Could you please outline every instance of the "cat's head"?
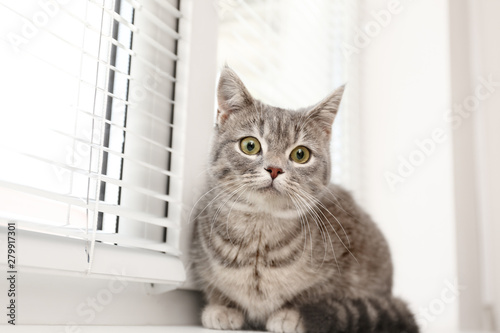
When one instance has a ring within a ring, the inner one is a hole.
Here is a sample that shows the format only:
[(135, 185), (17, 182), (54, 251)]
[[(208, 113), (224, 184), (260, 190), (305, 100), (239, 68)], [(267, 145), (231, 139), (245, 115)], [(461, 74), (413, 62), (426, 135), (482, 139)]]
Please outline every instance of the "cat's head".
[(340, 87), (332, 94), (314, 106), (294, 111), (267, 105), (253, 98), (235, 72), (226, 66), (221, 73), (217, 91), (218, 103), (217, 121), (210, 159), (210, 175), (214, 186), (219, 186), (226, 191), (235, 191), (246, 197), (268, 203), (289, 201), (298, 193), (314, 195), (323, 190), (330, 180), (330, 143), (332, 124), (337, 113), (344, 89)]

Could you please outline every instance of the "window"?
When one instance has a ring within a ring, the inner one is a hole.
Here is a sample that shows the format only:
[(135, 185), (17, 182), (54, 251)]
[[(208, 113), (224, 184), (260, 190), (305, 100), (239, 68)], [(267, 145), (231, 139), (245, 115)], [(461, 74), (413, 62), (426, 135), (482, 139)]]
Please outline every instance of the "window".
[[(165, 1), (103, 0), (99, 1), (53, 1), (1, 2), (2, 68), (1, 88), (7, 93), (2, 100), (0, 187), (0, 226), (15, 221), (30, 245), (23, 254), (19, 266), (31, 269), (102, 275), (120, 275), (132, 280), (176, 284), (184, 280), (184, 271), (178, 258), (182, 184), (182, 172), (177, 166), (183, 154), (181, 112), (176, 103), (176, 88), (180, 84), (177, 76), (180, 9), (178, 0)], [(37, 253), (35, 243), (45, 250), (43, 254)], [(114, 268), (112, 262), (121, 263)]]
[(220, 68), (226, 62), (241, 76), (251, 93), (257, 98), (269, 104), (293, 109), (313, 105), (317, 103), (342, 84), (348, 83), (348, 88), (344, 96), (341, 110), (334, 124), (332, 143), (332, 180), (345, 186), (355, 192), (359, 191), (358, 161), (357, 114), (357, 63), (351, 59), (347, 59), (342, 52), (343, 43), (350, 41), (357, 18), (357, 1), (342, 1), (318, 0), (305, 2), (284, 0), (272, 1), (257, 0), (235, 1), (219, 1), (219, 12), (221, 19), (219, 31), (218, 62)]

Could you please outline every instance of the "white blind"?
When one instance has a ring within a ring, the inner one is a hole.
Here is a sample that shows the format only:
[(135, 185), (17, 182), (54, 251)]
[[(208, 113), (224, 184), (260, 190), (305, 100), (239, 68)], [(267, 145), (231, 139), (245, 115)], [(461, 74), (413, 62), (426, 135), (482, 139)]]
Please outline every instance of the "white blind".
[(358, 190), (357, 132), (357, 65), (355, 59), (348, 59), (341, 50), (345, 43), (352, 44), (353, 33), (357, 27), (357, 0), (278, 0), (274, 1), (258, 0), (219, 0), (218, 9), (221, 20), (219, 35), (219, 67), (226, 62), (241, 76), (254, 97), (272, 105), (290, 108), (306, 107), (315, 104), (325, 97), (341, 84), (348, 83), (348, 88), (344, 96), (342, 108), (335, 122), (332, 141), (332, 176), (334, 181), (342, 184), (354, 191)]
[(178, 26), (182, 17), (177, 0), (136, 0), (38, 1), (15, 1), (0, 0), (0, 32), (2, 47), (0, 66), (0, 87), (3, 91), (0, 103), (0, 227), (16, 220), (19, 230), (84, 240), (81, 257), (86, 259), (86, 272), (92, 274), (96, 247), (103, 243), (159, 253), (167, 257), (178, 256), (178, 231), (180, 223), (180, 187), (182, 175), (170, 167), (173, 160), (182, 158), (182, 147), (174, 144), (176, 134), (184, 130), (175, 123), (175, 95), (177, 54)]

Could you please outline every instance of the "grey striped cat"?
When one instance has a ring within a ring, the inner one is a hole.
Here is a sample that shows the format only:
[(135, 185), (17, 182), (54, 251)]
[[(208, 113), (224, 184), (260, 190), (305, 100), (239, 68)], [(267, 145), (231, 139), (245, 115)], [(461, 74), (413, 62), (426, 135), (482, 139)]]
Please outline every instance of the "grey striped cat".
[(218, 115), (211, 149), (206, 192), (199, 200), (193, 215), (195, 223), (194, 244), (192, 255), (194, 272), (204, 293), (206, 304), (202, 314), (202, 326), (215, 329), (266, 329), (272, 332), (353, 332), (414, 333), (419, 331), (412, 314), (405, 303), (392, 295), (392, 265), (388, 246), (378, 227), (343, 188), (330, 183), (330, 148), (331, 128), (342, 98), (343, 86), (313, 107), (293, 111), (267, 105), (253, 98), (235, 73), (226, 66), (222, 71), (218, 87)]

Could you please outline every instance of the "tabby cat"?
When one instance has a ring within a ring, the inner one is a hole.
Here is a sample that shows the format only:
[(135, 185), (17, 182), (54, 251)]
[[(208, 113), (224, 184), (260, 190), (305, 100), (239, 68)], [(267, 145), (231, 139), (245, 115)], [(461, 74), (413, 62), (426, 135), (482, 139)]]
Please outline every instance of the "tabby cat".
[(419, 331), (412, 314), (404, 302), (392, 295), (392, 265), (388, 246), (378, 227), (343, 188), (330, 183), (330, 148), (331, 130), (343, 93), (343, 86), (314, 107), (293, 111), (267, 105), (253, 98), (235, 72), (226, 66), (221, 73), (218, 89), (218, 113), (210, 156), (206, 193), (201, 197), (192, 216), (195, 222), (194, 244), (192, 256), (194, 272), (204, 293), (206, 304), (202, 314), (202, 326), (215, 329), (266, 329), (272, 332), (351, 332), (414, 333)]

